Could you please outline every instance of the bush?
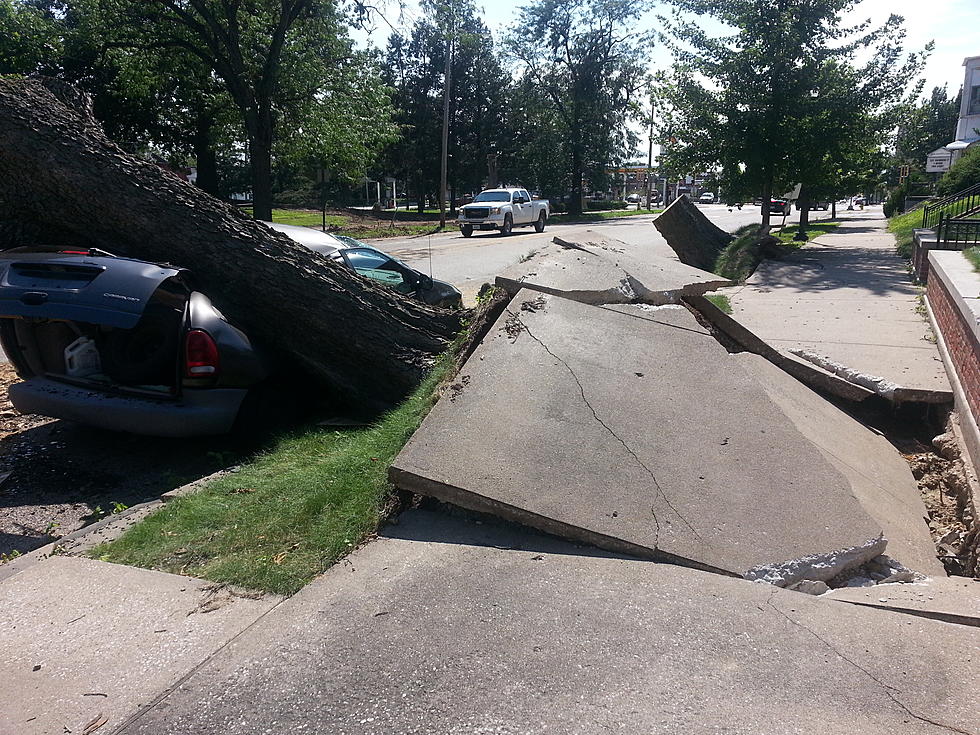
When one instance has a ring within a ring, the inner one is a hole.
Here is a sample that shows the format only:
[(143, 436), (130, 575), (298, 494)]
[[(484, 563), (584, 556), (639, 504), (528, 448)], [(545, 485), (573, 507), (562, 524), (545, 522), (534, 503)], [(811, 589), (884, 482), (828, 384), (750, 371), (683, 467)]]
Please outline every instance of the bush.
[(980, 145), (976, 145), (966, 150), (959, 160), (948, 170), (940, 180), (938, 186), (938, 194), (943, 197), (948, 196), (980, 183)]
[(296, 190), (283, 191), (273, 195), (273, 200), (274, 206), (285, 208), (293, 208), (316, 209), (320, 208), (318, 192), (308, 189), (298, 189)]
[(905, 198), (908, 193), (908, 184), (903, 184), (896, 188), (890, 193), (883, 206), (883, 212), (886, 217), (891, 217), (895, 214), (899, 214), (904, 212), (904, 206)]

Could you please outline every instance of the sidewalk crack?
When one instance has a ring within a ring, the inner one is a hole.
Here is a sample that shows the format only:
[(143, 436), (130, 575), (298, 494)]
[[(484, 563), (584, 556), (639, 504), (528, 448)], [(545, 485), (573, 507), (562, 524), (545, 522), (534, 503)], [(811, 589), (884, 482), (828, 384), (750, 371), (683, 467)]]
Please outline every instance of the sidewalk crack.
[[(591, 413), (595, 421), (619, 443), (632, 458), (650, 477), (656, 489), (654, 504), (661, 497), (677, 517), (682, 521), (701, 544), (706, 545), (705, 540), (672, 503), (652, 470), (640, 458), (635, 452), (599, 415), (589, 400), (582, 384), (576, 373), (565, 360), (553, 352), (547, 344), (533, 333), (519, 315), (507, 309), (512, 321), (520, 325), (521, 330), (527, 333), (529, 337), (542, 347), (549, 355), (560, 363), (570, 375), (576, 384), (582, 400)], [(653, 548), (658, 548), (659, 537), (662, 529), (660, 520), (657, 516), (653, 506), (651, 506), (651, 512), (656, 528), (656, 536)]]
[(867, 669), (848, 657), (835, 646), (804, 624), (792, 618), (773, 603), (774, 596), (778, 593), (779, 589), (774, 587), (764, 604), (793, 625), (807, 632), (844, 661), (861, 672), (883, 690), (892, 702), (909, 716), (919, 721), (963, 735), (977, 735), (976, 731), (963, 730), (955, 726), (940, 722), (916, 713), (907, 705), (897, 698), (896, 693), (903, 694), (901, 690), (884, 682)]

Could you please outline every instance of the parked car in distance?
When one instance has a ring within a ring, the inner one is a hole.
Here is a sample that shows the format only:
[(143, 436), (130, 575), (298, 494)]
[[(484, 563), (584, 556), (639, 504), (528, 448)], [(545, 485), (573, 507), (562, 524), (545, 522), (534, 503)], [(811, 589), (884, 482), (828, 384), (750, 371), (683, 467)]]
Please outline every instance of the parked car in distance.
[(769, 212), (773, 214), (777, 214), (785, 216), (790, 213), (790, 204), (789, 200), (780, 198), (771, 198), (768, 207)]
[(476, 229), (483, 230), (497, 230), (503, 235), (508, 235), (515, 226), (533, 226), (537, 232), (543, 232), (550, 213), (550, 206), (548, 200), (534, 200), (525, 189), (511, 188), (485, 190), (476, 196), (473, 202), (460, 208), (457, 222), (464, 237), (470, 237)]
[(635, 193), (627, 196), (625, 201), (628, 203), (638, 204), (641, 200), (641, 196)]
[[(830, 201), (811, 201), (808, 208), (811, 210), (829, 210), (830, 206)], [(801, 206), (798, 200), (795, 205), (798, 212), (801, 210)]]
[[(261, 424), (271, 406), (282, 416), (301, 405), (293, 369), (272, 351), (260, 347), (239, 327), (229, 321), (194, 284), (193, 274), (183, 268), (116, 256), (106, 251), (35, 247), (0, 252), (0, 344), (22, 381), (11, 385), (7, 395), (17, 410), (114, 430), (156, 436), (179, 437), (225, 434), (237, 427), (247, 434)], [(438, 305), (459, 306), (461, 299), (459, 292), (356, 240), (340, 238), (306, 228), (271, 225), (304, 246), (412, 297)]]
[(699, 199), (699, 203), (708, 204), (713, 204), (715, 201), (715, 196), (713, 192), (705, 192), (700, 195)]

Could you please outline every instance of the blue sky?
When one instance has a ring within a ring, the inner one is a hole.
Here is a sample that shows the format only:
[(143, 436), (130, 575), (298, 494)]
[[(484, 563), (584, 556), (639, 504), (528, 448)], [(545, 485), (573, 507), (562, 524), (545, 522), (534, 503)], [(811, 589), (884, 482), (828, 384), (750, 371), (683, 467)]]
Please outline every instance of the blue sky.
[[(927, 93), (932, 87), (947, 84), (951, 92), (959, 88), (963, 80), (963, 58), (980, 55), (980, 0), (865, 0), (857, 6), (850, 21), (868, 19), (880, 23), (892, 12), (906, 18), (907, 49), (920, 49), (930, 40), (935, 41), (935, 49), (924, 72)], [(504, 28), (515, 20), (526, 0), (476, 0), (478, 6), (482, 6), (486, 23), (497, 38)], [(373, 34), (356, 34), (360, 43), (383, 47), (391, 30), (386, 25), (379, 23)], [(419, 15), (417, 0), (405, 0), (401, 23), (408, 25)], [(651, 67), (664, 67), (670, 64), (670, 57), (662, 48), (654, 51)], [(397, 0), (388, 0), (386, 16), (397, 26), (399, 14)], [(646, 26), (654, 25), (656, 9), (642, 23)]]

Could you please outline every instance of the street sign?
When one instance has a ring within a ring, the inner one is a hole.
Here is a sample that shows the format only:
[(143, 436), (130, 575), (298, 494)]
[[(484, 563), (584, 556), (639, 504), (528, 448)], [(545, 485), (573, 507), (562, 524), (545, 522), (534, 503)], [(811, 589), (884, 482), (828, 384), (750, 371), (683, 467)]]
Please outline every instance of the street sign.
[(927, 157), (926, 168), (926, 172), (945, 172), (951, 167), (951, 155), (948, 151), (943, 153), (931, 154)]

